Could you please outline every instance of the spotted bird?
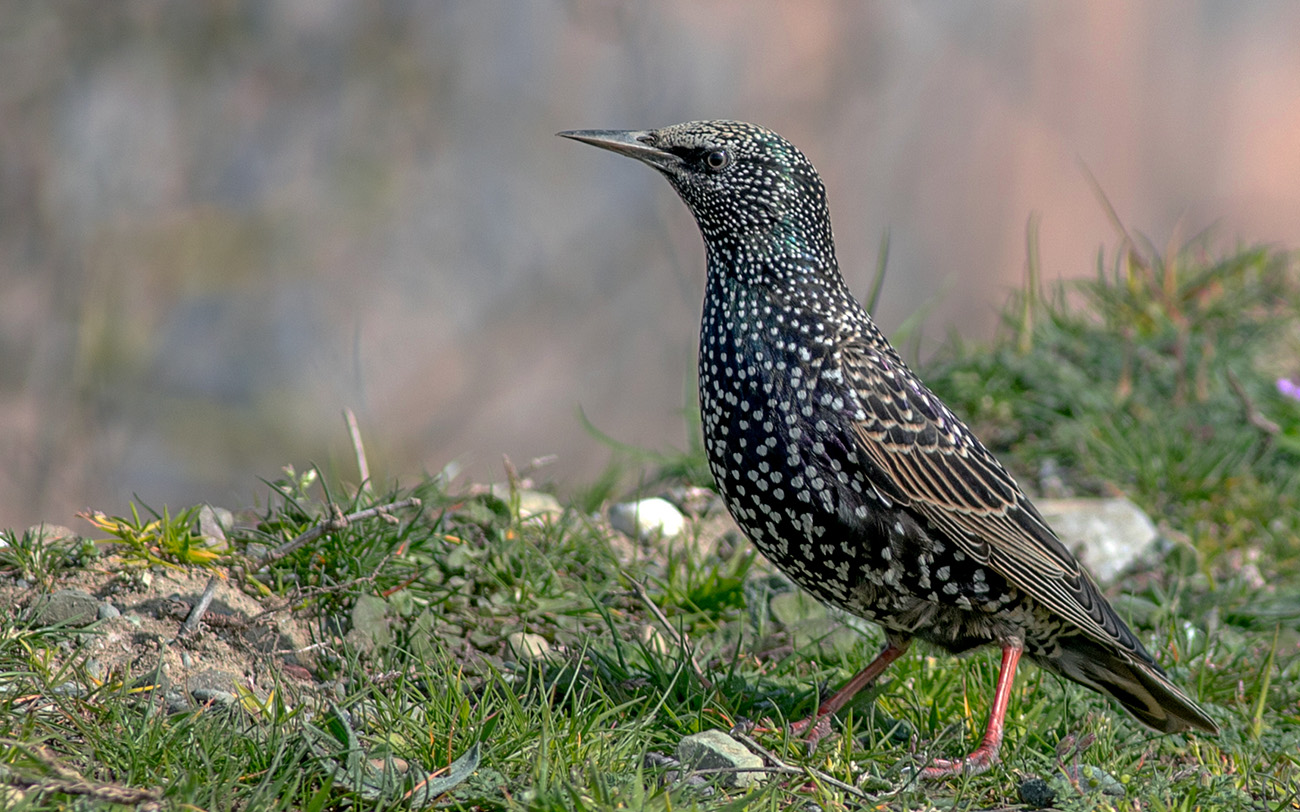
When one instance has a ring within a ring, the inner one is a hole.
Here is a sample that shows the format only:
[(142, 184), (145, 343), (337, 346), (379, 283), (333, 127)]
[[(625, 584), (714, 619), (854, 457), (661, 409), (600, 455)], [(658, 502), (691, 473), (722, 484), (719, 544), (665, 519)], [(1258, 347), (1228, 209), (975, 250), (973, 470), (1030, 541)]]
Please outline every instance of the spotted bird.
[(919, 639), (956, 654), (987, 644), (1001, 647), (1001, 665), (983, 742), (965, 757), (933, 762), (922, 771), (928, 777), (983, 771), (997, 761), (1014, 674), (1022, 653), (1045, 669), (1114, 698), (1140, 721), (1158, 731), (1218, 731), (1210, 716), (1171, 681), (1098, 590), (1094, 580), (1060, 541), (1012, 477), (960, 419), (910, 371), (847, 287), (838, 268), (824, 184), (802, 152), (770, 129), (736, 121), (698, 121), (647, 131), (583, 130), (559, 134), (642, 161), (664, 175), (692, 212), (705, 239), (707, 271), (698, 361), (699, 397), (707, 459), (726, 506), (746, 535), (778, 568), (819, 599), (884, 627), (887, 644), (878, 656), (794, 730), (816, 737), (826, 731), (828, 718)]

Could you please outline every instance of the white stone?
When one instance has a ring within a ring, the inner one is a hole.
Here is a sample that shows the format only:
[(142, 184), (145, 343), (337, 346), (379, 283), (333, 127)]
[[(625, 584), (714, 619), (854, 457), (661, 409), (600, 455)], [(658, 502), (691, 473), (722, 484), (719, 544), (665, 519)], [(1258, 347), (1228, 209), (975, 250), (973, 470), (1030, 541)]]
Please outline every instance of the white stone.
[(644, 540), (648, 540), (656, 536), (667, 538), (675, 537), (681, 534), (685, 526), (685, 517), (676, 507), (666, 500), (657, 497), (612, 505), (609, 509), (609, 521), (614, 528), (628, 535)]
[(522, 662), (535, 662), (551, 659), (553, 655), (549, 642), (545, 638), (538, 634), (522, 632), (516, 632), (508, 635), (506, 639), (507, 645)]

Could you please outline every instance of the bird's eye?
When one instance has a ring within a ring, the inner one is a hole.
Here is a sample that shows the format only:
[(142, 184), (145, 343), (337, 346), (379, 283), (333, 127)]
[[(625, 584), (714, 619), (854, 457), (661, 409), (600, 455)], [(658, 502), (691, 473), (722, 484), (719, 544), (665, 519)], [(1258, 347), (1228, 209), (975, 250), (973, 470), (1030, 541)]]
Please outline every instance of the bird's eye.
[(731, 155), (725, 150), (713, 150), (706, 154), (704, 161), (707, 168), (711, 171), (717, 172), (727, 167), (731, 162)]

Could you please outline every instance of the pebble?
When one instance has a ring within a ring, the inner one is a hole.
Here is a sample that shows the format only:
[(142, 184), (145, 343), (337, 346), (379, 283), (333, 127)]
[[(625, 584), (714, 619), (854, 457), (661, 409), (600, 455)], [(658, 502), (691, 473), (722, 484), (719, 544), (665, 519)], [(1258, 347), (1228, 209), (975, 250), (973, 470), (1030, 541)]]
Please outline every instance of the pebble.
[[(557, 497), (548, 493), (520, 488), (517, 492), (518, 502), (518, 514), (520, 519), (548, 517), (557, 518), (563, 514), (564, 510)], [(490, 486), (489, 491), (492, 496), (508, 503), (511, 497), (510, 487), (508, 483), (497, 483)]]
[(1035, 776), (1027, 779), (1018, 786), (1018, 795), (1021, 802), (1032, 809), (1040, 809), (1051, 806), (1056, 798), (1056, 793), (1045, 779)]
[(66, 526), (42, 523), (29, 527), (24, 534), (35, 540), (39, 540), (48, 544), (61, 541), (71, 541), (79, 539), (79, 534)]
[(224, 707), (233, 707), (237, 702), (237, 696), (227, 691), (209, 688), (197, 688), (190, 692), (194, 700), (201, 705), (209, 704)]
[(234, 520), (233, 513), (227, 509), (214, 507), (209, 505), (204, 505), (200, 508), (199, 517), (199, 532), (208, 548), (217, 551), (226, 551), (229, 547), (226, 535), (226, 530), (233, 526)]
[(97, 616), (99, 620), (106, 620), (118, 617), (122, 614), (112, 603), (106, 601), (100, 603), (97, 610)]
[(763, 767), (763, 760), (723, 731), (711, 729), (685, 737), (679, 741), (676, 751), (676, 757), (685, 766), (692, 769), (731, 769), (746, 770), (741, 772), (724, 772), (713, 774), (723, 786), (743, 788), (760, 783), (766, 779), (766, 773), (753, 769)]
[(1072, 784), (1085, 794), (1100, 793), (1104, 795), (1115, 797), (1123, 797), (1126, 793), (1125, 786), (1103, 769), (1089, 764), (1070, 765), (1066, 770), (1066, 776)]
[(186, 690), (196, 703), (229, 706), (237, 702), (236, 686), (239, 680), (237, 675), (217, 669), (206, 669), (188, 677), (186, 681)]
[(548, 660), (553, 656), (549, 642), (541, 635), (523, 632), (516, 632), (508, 635), (506, 639), (507, 646), (522, 663), (529, 663)]
[(621, 503), (610, 506), (608, 513), (611, 526), (627, 535), (646, 541), (656, 537), (671, 538), (680, 535), (685, 527), (685, 517), (673, 504), (662, 498), (655, 497), (632, 502)]
[(77, 589), (61, 589), (49, 595), (36, 606), (33, 616), (34, 622), (39, 626), (65, 625), (71, 627), (84, 627), (97, 620), (100, 602), (87, 592)]
[(647, 624), (642, 626), (639, 635), (639, 639), (649, 653), (661, 657), (668, 656), (672, 651), (673, 647), (661, 632), (655, 626)]

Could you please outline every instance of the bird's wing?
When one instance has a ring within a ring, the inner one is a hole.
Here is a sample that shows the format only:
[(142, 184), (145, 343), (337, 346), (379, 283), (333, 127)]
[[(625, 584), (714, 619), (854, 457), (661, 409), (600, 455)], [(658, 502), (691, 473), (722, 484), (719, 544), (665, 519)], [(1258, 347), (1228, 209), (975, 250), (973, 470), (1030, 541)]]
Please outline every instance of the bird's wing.
[(1149, 661), (1149, 656), (1114, 612), (1076, 558), (1062, 544), (1006, 470), (957, 417), (911, 373), (895, 354), (863, 340), (840, 347), (840, 362), (845, 384), (856, 392), (859, 409), (853, 416), (852, 430), (857, 447), (890, 481), (873, 483), (883, 495), (919, 513), (969, 555), (1098, 641), (1119, 645)]

